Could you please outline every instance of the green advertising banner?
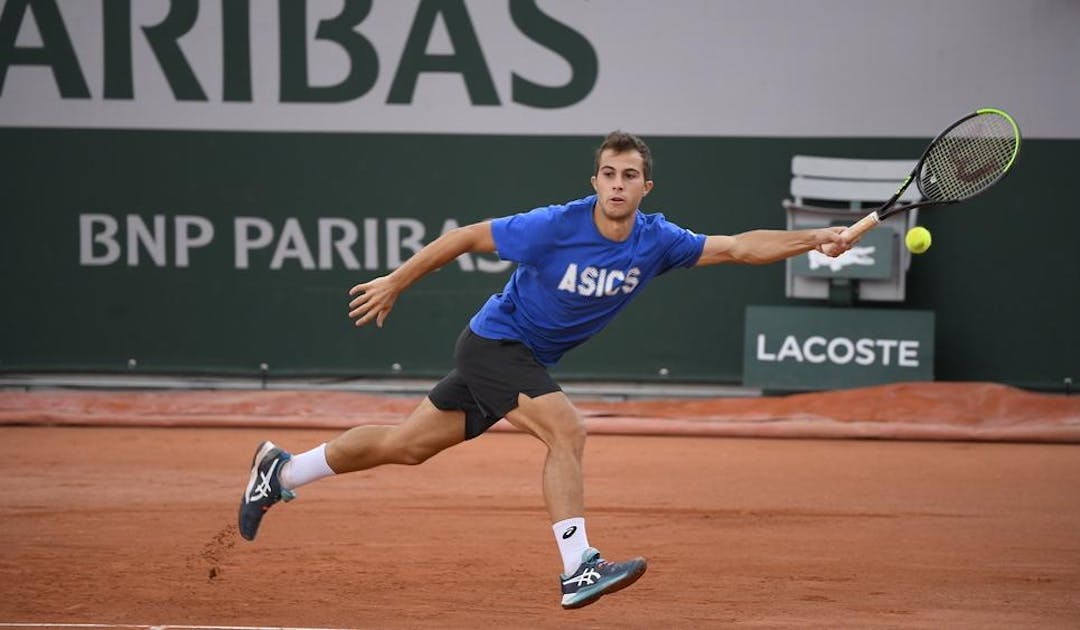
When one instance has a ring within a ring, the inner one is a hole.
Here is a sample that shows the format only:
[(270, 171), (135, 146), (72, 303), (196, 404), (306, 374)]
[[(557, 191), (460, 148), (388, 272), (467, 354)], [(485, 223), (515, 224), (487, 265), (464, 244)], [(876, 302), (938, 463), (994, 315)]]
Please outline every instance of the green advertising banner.
[(809, 390), (847, 388), (895, 382), (934, 380), (934, 313), (927, 311), (859, 309), (845, 308), (748, 306), (746, 310), (743, 379), (744, 385), (774, 390)]
[[(6, 288), (0, 311), (0, 371), (71, 371), (258, 375), (264, 362), (272, 375), (437, 377), (450, 368), (454, 339), (482, 302), (504, 285), (510, 270), (493, 256), (469, 256), (422, 280), (401, 297), (384, 329), (355, 329), (345, 315), (348, 287), (385, 273), (448, 227), (587, 195), (594, 137), (522, 137), (0, 129), (0, 165), (6, 186), (0, 221), (0, 263)], [(1072, 290), (1080, 273), (1080, 253), (1071, 237), (1080, 231), (1080, 214), (1067, 212), (1045, 182), (1068, 180), (1077, 142), (1028, 141), (1023, 165), (1005, 184), (961, 208), (921, 214), (934, 236), (934, 246), (911, 264), (905, 309), (934, 310), (937, 341), (936, 379), (995, 380), (1051, 390), (1080, 372), (1080, 292)], [(784, 299), (784, 264), (727, 265), (672, 272), (654, 281), (602, 334), (567, 355), (556, 371), (564, 378), (737, 382), (743, 381), (744, 317), (747, 305), (816, 305), (820, 302)], [(656, 188), (644, 207), (698, 232), (732, 234), (757, 228), (782, 228), (792, 154), (904, 156), (918, 150), (919, 140), (649, 138), (657, 159)], [(718, 200), (698, 186), (720, 171), (739, 183)], [(1040, 222), (1009, 219), (1033, 209), (1052, 217), (1060, 228), (1047, 233)], [(1017, 255), (1015, 242), (1039, 242)]]
[[(455, 337), (486, 298), (503, 287), (511, 267), (493, 255), (464, 255), (402, 294), (384, 329), (356, 329), (346, 316), (349, 287), (390, 272), (445, 231), (470, 223), (589, 195), (595, 146), (614, 127), (641, 134), (653, 148), (655, 187), (641, 206), (697, 233), (731, 235), (757, 229), (784, 229), (793, 155), (914, 160), (943, 125), (976, 107), (1002, 107), (1016, 116), (1026, 139), (1009, 180), (966, 204), (919, 213), (935, 245), (899, 270), (902, 242), (869, 235), (841, 260), (807, 255), (796, 260), (801, 279), (843, 278), (867, 284), (896, 271), (905, 274), (905, 302), (867, 308), (933, 311), (937, 342), (932, 375), (939, 379), (996, 381), (1053, 391), (1080, 375), (1079, 214), (1071, 209), (1080, 120), (1066, 104), (1080, 102), (1080, 41), (1066, 25), (1080, 23), (1080, 4), (1059, 0), (957, 0), (936, 5), (934, 18), (912, 31), (906, 4), (876, 2), (837, 12), (836, 2), (771, 0), (654, 3), (648, 0), (401, 0), (356, 1), (0, 0), (0, 278), (0, 372), (60, 372), (360, 377), (437, 377), (449, 370)], [(655, 281), (602, 333), (568, 355), (555, 371), (560, 378), (728, 383), (744, 381), (743, 355), (759, 349), (743, 337), (747, 305), (818, 306), (824, 301), (785, 299), (785, 263), (676, 270)], [(866, 86), (897, 79), (906, 84), (926, 66), (944, 78), (918, 97), (885, 104)], [(766, 368), (799, 367), (782, 340), (765, 339)], [(657, 45), (628, 61), (628, 42), (656, 42), (658, 33), (677, 34), (679, 46)], [(879, 369), (862, 365), (857, 345), (840, 386)], [(806, 369), (830, 347), (795, 341)], [(848, 51), (873, 47), (883, 39), (912, 45), (878, 48), (872, 61)], [(854, 338), (887, 339), (875, 327)]]

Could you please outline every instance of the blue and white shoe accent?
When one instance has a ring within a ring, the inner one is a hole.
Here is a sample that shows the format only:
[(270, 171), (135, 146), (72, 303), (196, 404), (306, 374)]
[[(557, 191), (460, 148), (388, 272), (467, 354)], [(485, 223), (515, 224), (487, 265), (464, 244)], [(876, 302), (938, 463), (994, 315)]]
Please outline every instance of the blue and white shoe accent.
[(560, 576), (562, 591), (562, 608), (567, 609), (581, 608), (594, 602), (604, 595), (613, 593), (629, 586), (639, 579), (646, 571), (647, 563), (644, 558), (638, 557), (624, 562), (612, 563), (601, 558), (598, 549), (588, 548), (583, 552), (582, 561), (575, 573), (569, 576), (564, 574)]

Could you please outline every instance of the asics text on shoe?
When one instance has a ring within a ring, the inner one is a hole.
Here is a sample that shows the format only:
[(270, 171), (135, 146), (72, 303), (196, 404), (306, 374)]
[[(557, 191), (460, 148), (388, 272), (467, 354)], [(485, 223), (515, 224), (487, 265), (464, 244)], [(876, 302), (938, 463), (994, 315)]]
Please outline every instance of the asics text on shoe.
[(581, 608), (594, 602), (604, 595), (616, 592), (634, 583), (646, 572), (647, 564), (645, 558), (637, 557), (627, 561), (613, 563), (602, 559), (598, 550), (590, 548), (583, 552), (582, 561), (575, 573), (571, 575), (562, 575), (560, 579), (562, 588), (562, 608), (567, 609)]
[(254, 540), (263, 516), (270, 507), (280, 501), (291, 501), (296, 495), (292, 491), (282, 488), (280, 478), (281, 467), (291, 459), (291, 455), (268, 440), (259, 445), (252, 460), (250, 478), (240, 503), (239, 516), (239, 529), (242, 537), (247, 540)]

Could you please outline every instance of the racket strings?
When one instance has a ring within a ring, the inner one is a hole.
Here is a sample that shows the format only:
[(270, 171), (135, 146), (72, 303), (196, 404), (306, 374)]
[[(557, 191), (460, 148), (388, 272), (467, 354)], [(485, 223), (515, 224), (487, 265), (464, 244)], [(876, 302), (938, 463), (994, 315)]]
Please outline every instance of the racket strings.
[(973, 196), (986, 189), (1000, 178), (1010, 166), (1017, 147), (1018, 136), (1012, 123), (1000, 115), (988, 113), (975, 116), (964, 121), (940, 138), (929, 150), (920, 173), (918, 185), (925, 198), (931, 200), (960, 200)]

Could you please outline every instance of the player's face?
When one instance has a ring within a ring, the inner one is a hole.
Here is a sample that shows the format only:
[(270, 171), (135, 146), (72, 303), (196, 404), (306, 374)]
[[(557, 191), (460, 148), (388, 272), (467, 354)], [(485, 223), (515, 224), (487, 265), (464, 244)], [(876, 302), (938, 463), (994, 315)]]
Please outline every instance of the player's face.
[(653, 188), (653, 181), (644, 179), (644, 161), (640, 153), (634, 150), (617, 153), (611, 149), (606, 149), (601, 153), (598, 172), (591, 178), (592, 185), (597, 194), (599, 208), (606, 218), (617, 221), (632, 217), (639, 206), (642, 199)]

